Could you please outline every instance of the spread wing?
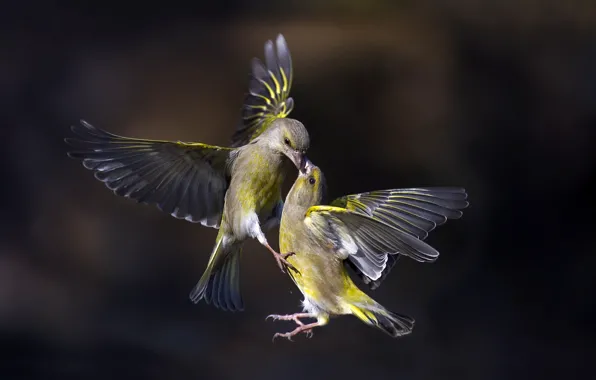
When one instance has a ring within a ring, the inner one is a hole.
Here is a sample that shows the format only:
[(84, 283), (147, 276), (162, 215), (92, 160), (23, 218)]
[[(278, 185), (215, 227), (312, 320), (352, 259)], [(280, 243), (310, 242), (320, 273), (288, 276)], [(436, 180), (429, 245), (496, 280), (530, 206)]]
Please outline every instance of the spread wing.
[(159, 209), (178, 218), (218, 228), (224, 204), (224, 197), (228, 186), (227, 163), (232, 149), (203, 144), (139, 139), (118, 136), (81, 121), (81, 125), (70, 128), (79, 138), (68, 138), (64, 141), (75, 149), (68, 153), (69, 157), (81, 160), (85, 168), (94, 171), (96, 178), (106, 184), (115, 194), (133, 199), (141, 203), (156, 204)]
[[(376, 191), (360, 194), (348, 195), (334, 200), (331, 204), (385, 223), (402, 232), (409, 234), (422, 240), (437, 226), (443, 224), (449, 219), (459, 219), (462, 215), (462, 210), (468, 206), (466, 190), (462, 188), (407, 188)], [(347, 262), (363, 279), (367, 283), (374, 289), (379, 286), (382, 281), (394, 266), (398, 256), (390, 256), (383, 272), (379, 278), (375, 280), (368, 276), (356, 266), (352, 259)]]
[(271, 40), (267, 41), (264, 48), (265, 54), (265, 64), (255, 57), (252, 61), (252, 72), (249, 87), (249, 91), (245, 98), (242, 110), (242, 120), (232, 138), (232, 146), (236, 147), (245, 145), (265, 131), (275, 119), (288, 117), (294, 106), (293, 100), (289, 95), (292, 83), (293, 71), (290, 53), (284, 37), (280, 33), (276, 41), (276, 50)]
[(334, 206), (313, 206), (306, 212), (305, 223), (313, 234), (319, 238), (325, 244), (331, 244), (332, 248), (340, 258), (350, 260), (358, 270), (373, 280), (378, 280), (387, 266), (388, 255), (398, 254), (409, 257), (420, 262), (430, 262), (435, 261), (439, 254), (435, 249), (414, 236), (397, 229), (383, 222), (357, 212)]

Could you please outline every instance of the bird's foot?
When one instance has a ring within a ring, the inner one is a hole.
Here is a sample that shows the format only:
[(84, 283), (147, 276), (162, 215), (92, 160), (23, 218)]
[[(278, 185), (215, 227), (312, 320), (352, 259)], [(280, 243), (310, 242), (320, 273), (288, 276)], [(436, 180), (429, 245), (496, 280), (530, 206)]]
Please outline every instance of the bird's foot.
[(283, 273), (285, 273), (285, 269), (283, 268), (287, 268), (292, 270), (299, 274), (301, 273), (291, 264), (287, 261), (287, 258), (296, 254), (293, 252), (291, 252), (283, 254), (279, 253), (269, 246), (270, 247), (268, 247), (270, 251), (274, 256), (276, 260), (278, 265)]
[(278, 337), (287, 338), (290, 342), (294, 336), (300, 333), (305, 333), (307, 338), (311, 339), (314, 334), (312, 330), (315, 327), (320, 326), (319, 322), (314, 322), (306, 325), (302, 324), (297, 327), (293, 330), (289, 332), (285, 333), (277, 333), (273, 335), (272, 342)]
[(293, 252), (283, 254), (279, 253), (274, 254), (277, 262), (283, 274), (285, 268), (287, 268), (299, 274), (300, 273), (292, 264), (287, 261), (287, 258), (296, 254)]
[(292, 341), (292, 337), (302, 332), (306, 333), (307, 338), (312, 338), (313, 335), (312, 328), (320, 325), (319, 322), (316, 322), (308, 324), (304, 324), (299, 318), (316, 318), (316, 315), (311, 314), (307, 313), (296, 313), (294, 314), (282, 315), (278, 315), (274, 314), (267, 316), (266, 320), (267, 319), (272, 318), (273, 320), (294, 321), (298, 326), (293, 331), (286, 333), (277, 333), (273, 336), (273, 340), (278, 337), (282, 337)]
[(299, 319), (302, 318), (316, 318), (316, 316), (312, 314), (306, 313), (293, 313), (295, 314), (281, 315), (274, 314), (266, 316), (266, 320), (270, 318), (274, 320), (290, 321), (294, 321), (297, 325), (301, 326), (305, 324)]

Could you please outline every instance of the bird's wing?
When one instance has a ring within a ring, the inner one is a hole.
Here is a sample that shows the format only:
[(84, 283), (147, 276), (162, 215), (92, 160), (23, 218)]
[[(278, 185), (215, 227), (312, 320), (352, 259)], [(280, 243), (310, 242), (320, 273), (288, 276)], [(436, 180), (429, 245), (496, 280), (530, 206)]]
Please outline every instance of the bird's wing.
[[(374, 219), (389, 225), (400, 231), (424, 240), (435, 227), (444, 223), (449, 219), (456, 219), (462, 216), (462, 210), (468, 206), (466, 190), (462, 188), (407, 188), (376, 191), (365, 193), (350, 195), (335, 199), (330, 204)], [(393, 267), (399, 256), (390, 256), (382, 274), (378, 279), (374, 280), (361, 271), (352, 260), (346, 261), (362, 278), (373, 289), (379, 286), (382, 281)]]
[(228, 185), (227, 162), (231, 155), (232, 149), (203, 144), (139, 139), (118, 136), (81, 121), (81, 125), (74, 126), (70, 129), (79, 137), (65, 139), (66, 143), (75, 149), (67, 154), (72, 158), (82, 160), (84, 167), (95, 172), (95, 177), (106, 184), (115, 194), (133, 199), (141, 203), (156, 204), (159, 209), (181, 219), (200, 223), (206, 226), (219, 227), (224, 202), (224, 198)]
[(386, 268), (389, 255), (400, 254), (421, 262), (433, 262), (440, 254), (433, 248), (414, 236), (397, 229), (383, 222), (362, 214), (339, 207), (329, 206), (313, 206), (308, 209), (304, 221), (312, 234), (318, 237), (323, 244), (329, 246), (342, 259), (349, 259), (358, 270), (373, 280), (378, 280)]
[(391, 271), (396, 264), (400, 256), (398, 255), (387, 255), (387, 261), (385, 267), (380, 276), (377, 280), (373, 280), (360, 270), (358, 266), (354, 262), (350, 260), (345, 260), (344, 264), (352, 269), (361, 280), (373, 290), (377, 289), (385, 279)]
[(276, 48), (271, 40), (267, 41), (264, 48), (265, 54), (265, 64), (257, 58), (252, 59), (252, 71), (249, 86), (249, 91), (246, 95), (242, 109), (242, 117), (238, 127), (232, 138), (232, 146), (236, 147), (245, 145), (265, 131), (275, 119), (288, 117), (293, 108), (294, 104), (293, 100), (289, 95), (292, 83), (293, 71), (290, 53), (284, 37), (280, 34), (275, 42)]

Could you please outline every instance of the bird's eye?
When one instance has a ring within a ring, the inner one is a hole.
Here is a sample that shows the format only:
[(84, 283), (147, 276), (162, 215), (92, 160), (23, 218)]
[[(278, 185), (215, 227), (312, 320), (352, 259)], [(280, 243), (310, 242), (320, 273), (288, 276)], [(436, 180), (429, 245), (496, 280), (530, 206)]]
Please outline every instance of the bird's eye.
[(290, 146), (290, 140), (287, 138), (285, 138), (284, 141), (285, 144), (289, 146)]
[(316, 181), (314, 177), (310, 177), (309, 180), (308, 180), (311, 185), (314, 185)]

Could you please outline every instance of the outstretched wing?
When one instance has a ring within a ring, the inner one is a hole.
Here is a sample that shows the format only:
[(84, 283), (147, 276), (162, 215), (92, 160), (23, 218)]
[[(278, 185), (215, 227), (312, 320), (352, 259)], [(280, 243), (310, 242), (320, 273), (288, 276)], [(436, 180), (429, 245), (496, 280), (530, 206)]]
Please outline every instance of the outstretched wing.
[[(443, 224), (449, 219), (459, 219), (462, 215), (462, 210), (468, 206), (466, 190), (462, 188), (409, 188), (375, 191), (366, 193), (350, 195), (335, 199), (331, 204), (369, 217), (387, 224), (398, 230), (409, 234), (423, 240), (437, 226)], [(390, 256), (382, 275), (374, 281), (364, 273), (351, 261), (346, 262), (362, 277), (362, 279), (374, 289), (379, 286), (382, 281), (394, 266), (398, 256)]]
[(70, 128), (79, 138), (68, 138), (64, 141), (75, 149), (67, 154), (70, 158), (82, 160), (84, 167), (95, 172), (95, 177), (106, 184), (115, 194), (133, 199), (141, 203), (156, 204), (159, 209), (178, 218), (218, 228), (220, 221), (229, 180), (226, 163), (232, 150), (225, 148), (198, 143), (191, 143), (138, 139), (119, 136), (108, 132), (81, 121), (81, 125)]
[(353, 211), (338, 207), (328, 206), (313, 206), (306, 212), (305, 223), (313, 234), (319, 238), (325, 244), (331, 244), (333, 249), (341, 259), (349, 259), (358, 270), (373, 280), (378, 280), (387, 266), (388, 255), (398, 254), (409, 257), (420, 262), (430, 262), (435, 261), (439, 254), (436, 250), (416, 237), (397, 229), (383, 222)]
[(287, 44), (283, 35), (279, 34), (276, 40), (276, 48), (271, 40), (267, 41), (264, 48), (265, 54), (265, 65), (257, 58), (252, 59), (252, 72), (249, 87), (249, 91), (245, 98), (242, 110), (242, 120), (232, 138), (232, 146), (236, 147), (245, 145), (265, 131), (275, 119), (288, 117), (293, 108), (294, 104), (293, 100), (289, 95), (292, 83), (293, 71), (291, 57)]

